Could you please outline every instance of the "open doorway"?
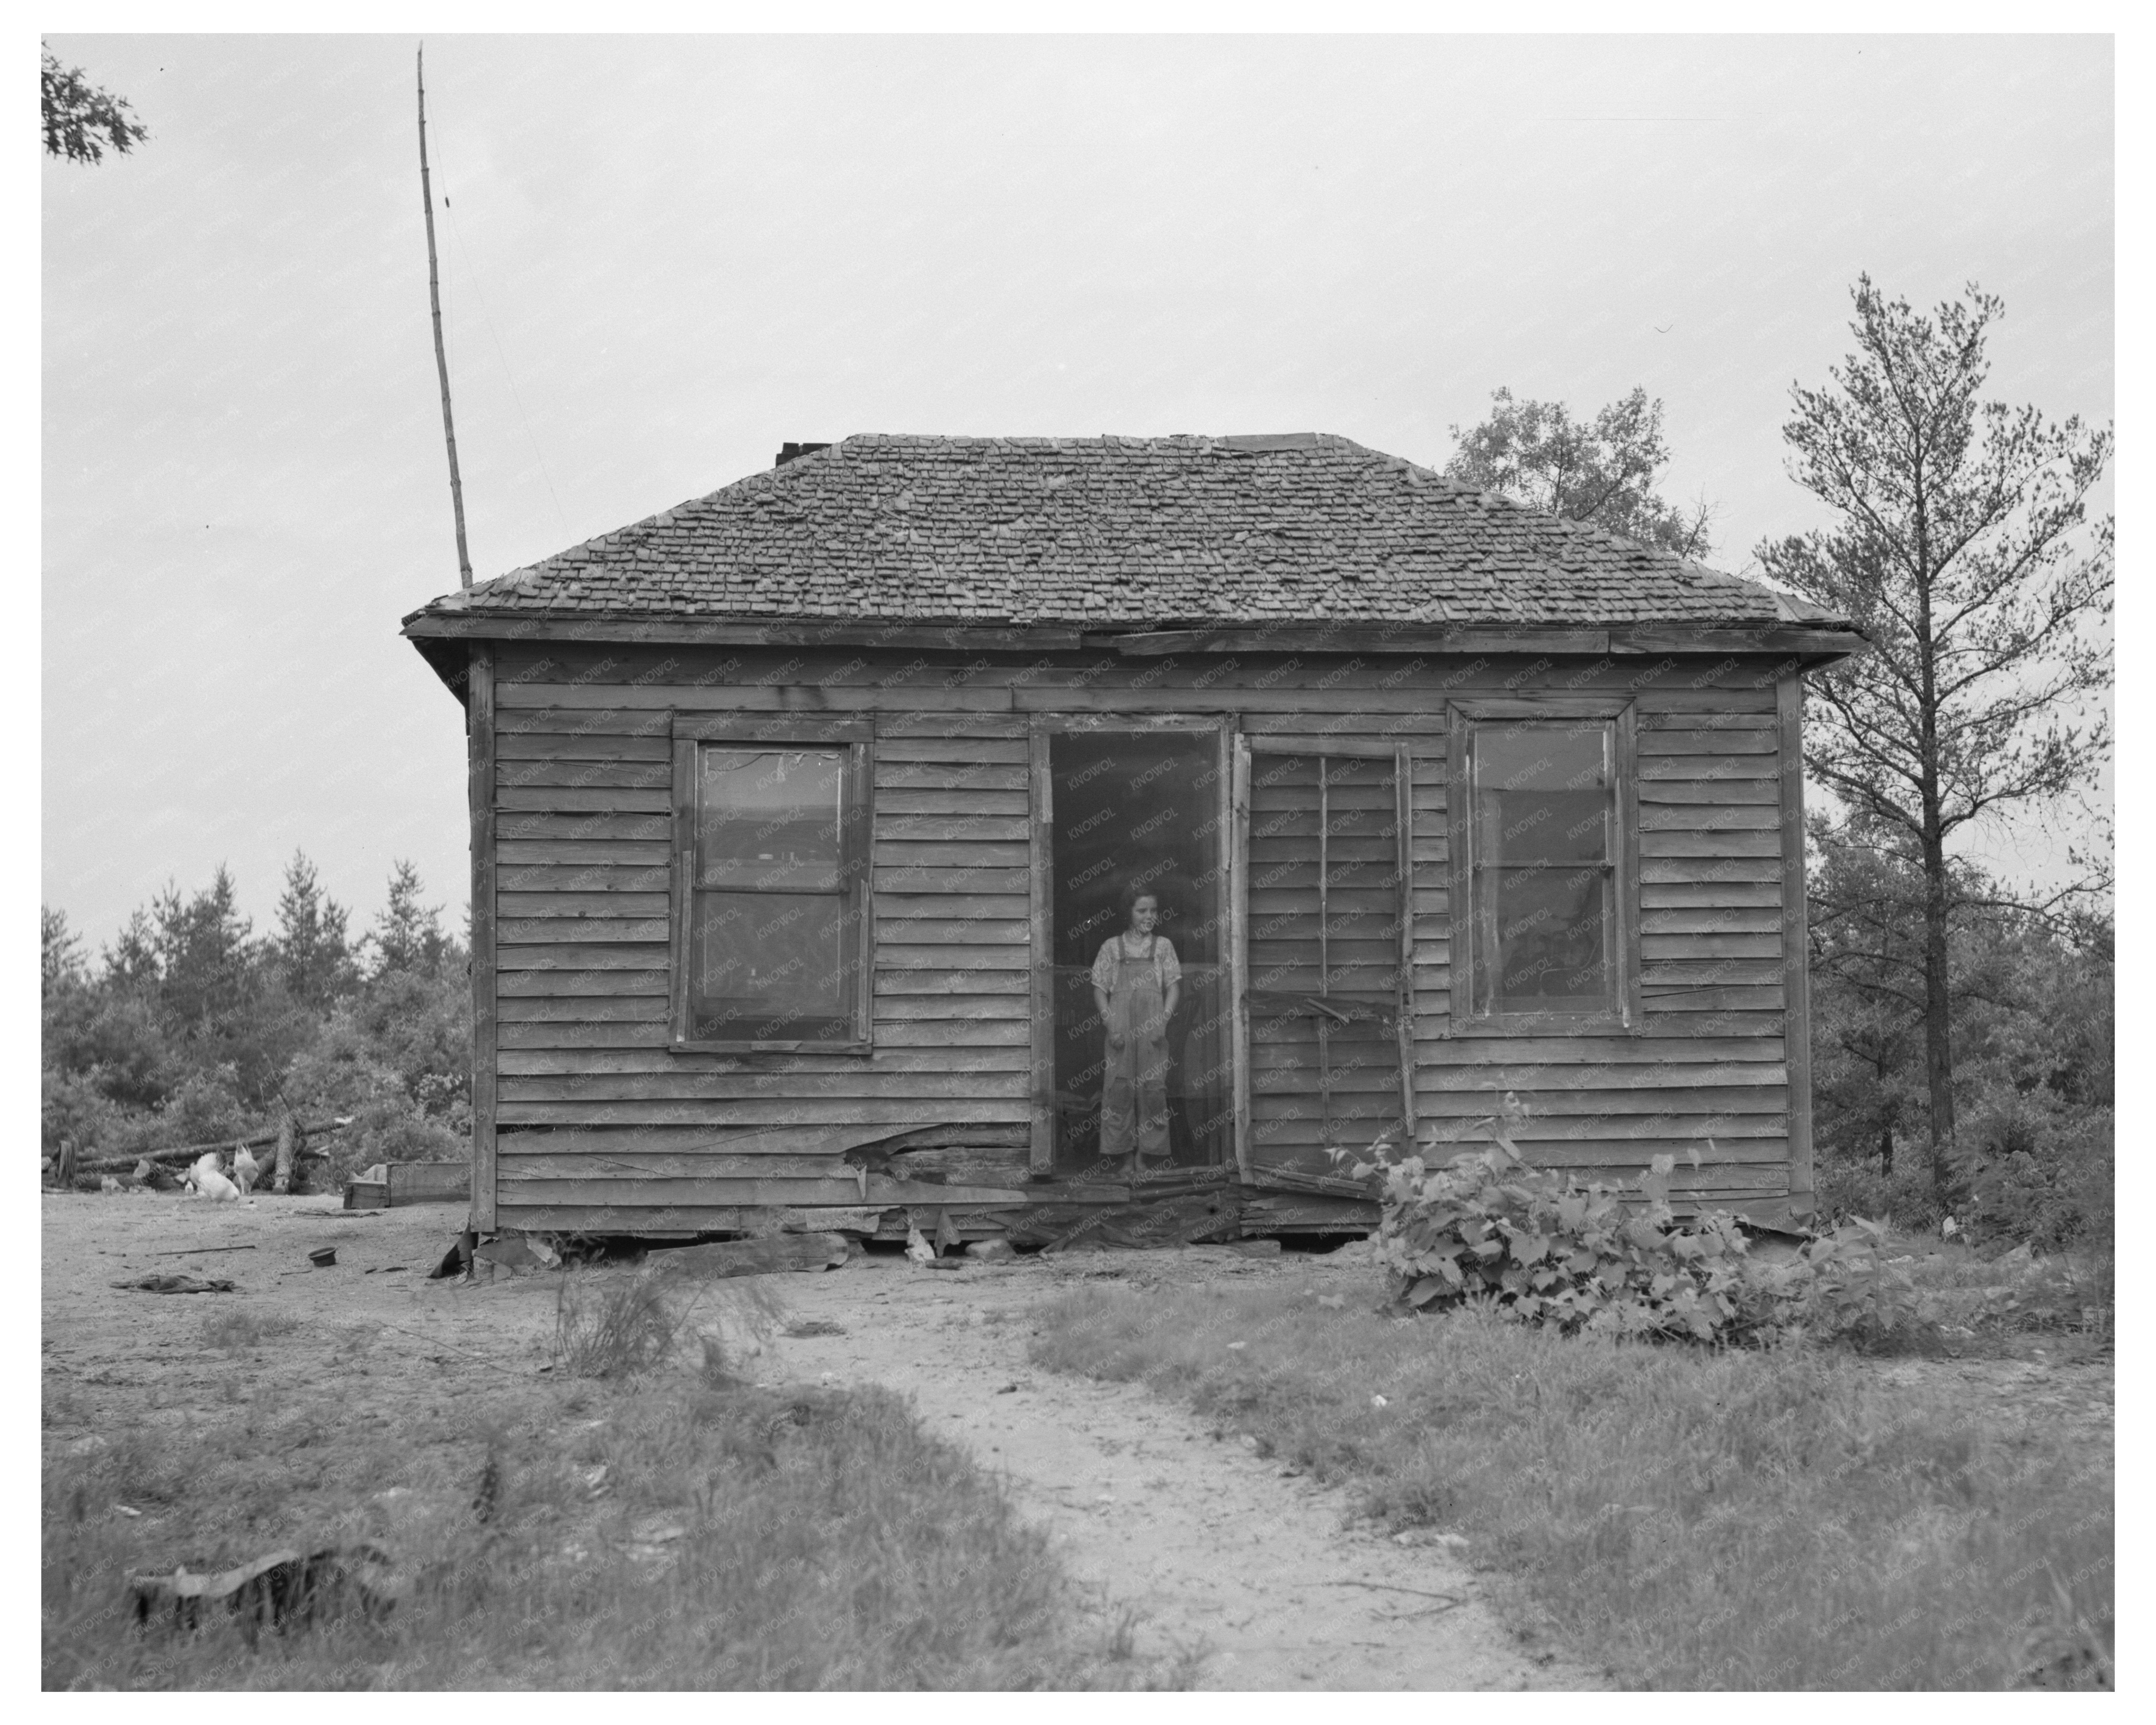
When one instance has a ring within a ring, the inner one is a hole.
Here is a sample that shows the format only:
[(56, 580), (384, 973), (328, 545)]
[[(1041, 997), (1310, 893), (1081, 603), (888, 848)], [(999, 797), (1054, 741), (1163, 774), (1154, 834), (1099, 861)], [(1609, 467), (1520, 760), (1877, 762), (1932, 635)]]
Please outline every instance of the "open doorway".
[[(1056, 1171), (1067, 1176), (1109, 1176), (1126, 1170), (1134, 1152), (1147, 1170), (1207, 1166), (1233, 1159), (1233, 1086), (1224, 946), (1224, 839), (1219, 738), (1210, 732), (1089, 733), (1057, 733), (1049, 745), (1054, 809), (1050, 917), (1054, 936)], [(1153, 908), (1148, 927), (1139, 929), (1132, 901), (1146, 898)], [(1097, 990), (1105, 980), (1111, 1009), (1104, 1019)]]

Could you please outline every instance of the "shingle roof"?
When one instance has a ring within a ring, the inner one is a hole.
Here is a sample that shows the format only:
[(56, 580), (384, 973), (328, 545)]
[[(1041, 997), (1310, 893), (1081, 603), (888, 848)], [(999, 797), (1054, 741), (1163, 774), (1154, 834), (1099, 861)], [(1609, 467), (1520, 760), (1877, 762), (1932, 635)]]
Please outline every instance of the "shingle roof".
[(857, 435), (425, 607), (416, 617), (793, 618), (1107, 627), (1318, 619), (1438, 624), (1763, 626), (1819, 616), (1759, 586), (1586, 525), (1549, 517), (1336, 436), (1026, 438)]

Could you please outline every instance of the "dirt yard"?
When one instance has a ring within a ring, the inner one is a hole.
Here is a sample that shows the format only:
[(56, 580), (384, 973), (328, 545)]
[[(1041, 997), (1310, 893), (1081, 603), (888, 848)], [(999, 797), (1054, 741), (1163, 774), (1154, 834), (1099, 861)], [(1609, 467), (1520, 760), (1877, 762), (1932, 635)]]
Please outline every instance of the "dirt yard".
[[(1004, 1482), (1023, 1513), (1048, 1528), (1066, 1564), (1111, 1618), (1131, 1611), (1141, 1651), (1205, 1649), (1200, 1684), (1224, 1689), (1590, 1687), (1596, 1677), (1511, 1633), (1481, 1600), (1481, 1585), (1460, 1558), (1437, 1542), (1400, 1545), (1351, 1520), (1343, 1493), (1316, 1487), (1144, 1391), (1042, 1374), (1028, 1365), (1029, 1308), (1078, 1278), (1114, 1277), (1138, 1296), (1163, 1280), (1361, 1273), (1324, 1260), (1247, 1258), (1220, 1247), (922, 1270), (896, 1256), (872, 1255), (830, 1273), (768, 1277), (793, 1328), (822, 1333), (773, 1339), (747, 1367), (760, 1381), (879, 1382), (912, 1399), (927, 1429), (963, 1445)], [(281, 1426), (254, 1434), (264, 1446), (312, 1421), (362, 1422), (424, 1441), (466, 1380), (505, 1374), (530, 1380), (547, 1364), (560, 1272), (503, 1273), (473, 1287), (425, 1279), (462, 1222), (454, 1205), (348, 1214), (327, 1198), (263, 1198), (245, 1209), (166, 1195), (46, 1195), (44, 1200), (44, 1437), (49, 1452), (85, 1454), (137, 1427), (177, 1428), (231, 1410), (237, 1377), (279, 1379)], [(228, 1310), (294, 1328), (249, 1357), (205, 1344), (205, 1328)], [(172, 1272), (232, 1279), (233, 1293), (161, 1294), (116, 1289), (112, 1282)], [(422, 1517), (428, 1494), (384, 1479), (374, 1497), (391, 1512), (372, 1530), (395, 1540), (398, 1506)], [(157, 1549), (154, 1513), (138, 1526), (146, 1558)], [(335, 1246), (334, 1267), (311, 1268), (310, 1252)]]
[[(1389, 1537), (1353, 1516), (1353, 1502), (1142, 1390), (1040, 1372), (1027, 1359), (1040, 1303), (1083, 1281), (1147, 1292), (1224, 1278), (1291, 1278), (1357, 1301), (1376, 1292), (1372, 1268), (1354, 1248), (1332, 1257), (1247, 1257), (1222, 1246), (1106, 1252), (932, 1271), (879, 1253), (829, 1272), (763, 1278), (784, 1308), (786, 1329), (746, 1359), (746, 1373), (762, 1383), (880, 1384), (911, 1399), (927, 1428), (963, 1446), (1003, 1481), (1022, 1514), (1043, 1526), (1108, 1621), (1132, 1613), (1134, 1643), (1147, 1656), (1200, 1649), (1200, 1687), (1235, 1690), (1602, 1687), (1604, 1675), (1517, 1631), (1495, 1609), (1463, 1550), (1443, 1534)], [(345, 1213), (331, 1198), (261, 1198), (243, 1209), (174, 1196), (46, 1195), (43, 1200), (44, 1408), (46, 1454), (88, 1456), (136, 1434), (230, 1419), (242, 1402), (266, 1410), (249, 1440), (267, 1450), (321, 1428), (370, 1428), (411, 1462), (410, 1478), (322, 1482), (365, 1504), (365, 1532), (393, 1547), (424, 1542), (432, 1518), (465, 1513), (440, 1471), (457, 1432), (457, 1402), (468, 1385), (546, 1385), (561, 1272), (495, 1276), (473, 1286), (426, 1279), (462, 1224), (459, 1205)], [(2021, 1359), (1881, 1362), (1885, 1374), (1943, 1377), (2007, 1412), (2110, 1432), (2110, 1369), (2052, 1361), (2039, 1344)], [(113, 1282), (173, 1272), (232, 1279), (231, 1293), (162, 1294), (116, 1289)], [(156, 1506), (126, 1524), (146, 1565), (189, 1555), (161, 1549)], [(244, 1314), (264, 1328), (256, 1344), (216, 1334), (222, 1313)], [(310, 1536), (309, 1506), (295, 1500), (277, 1532), (274, 1543)], [(720, 1318), (729, 1283), (706, 1283), (699, 1322)], [(335, 1267), (311, 1268), (311, 1251), (334, 1246)]]

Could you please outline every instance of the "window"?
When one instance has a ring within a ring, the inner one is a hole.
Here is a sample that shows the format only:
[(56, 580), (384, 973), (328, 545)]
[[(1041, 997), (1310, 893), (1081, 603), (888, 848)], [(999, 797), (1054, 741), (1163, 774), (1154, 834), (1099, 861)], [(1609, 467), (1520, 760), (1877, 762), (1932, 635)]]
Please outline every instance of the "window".
[(1509, 703), (1497, 710), (1468, 709), (1455, 718), (1455, 1020), (1517, 1025), (1526, 1016), (1630, 1024), (1634, 964), (1628, 949), (1632, 869), (1629, 868), (1630, 719), (1625, 710), (1563, 711), (1533, 717)]
[(675, 1047), (740, 1048), (865, 1047), (867, 1041), (866, 744), (839, 738), (684, 740), (676, 724), (676, 927), (674, 1038)]

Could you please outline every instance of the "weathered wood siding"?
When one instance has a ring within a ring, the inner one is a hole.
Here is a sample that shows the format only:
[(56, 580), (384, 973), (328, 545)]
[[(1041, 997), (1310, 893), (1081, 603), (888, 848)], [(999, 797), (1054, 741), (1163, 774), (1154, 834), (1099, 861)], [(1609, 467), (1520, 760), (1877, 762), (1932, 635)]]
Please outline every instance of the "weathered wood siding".
[[(944, 1123), (1004, 1129), (1016, 1148), (1031, 1134), (1029, 801), (1034, 714), (1226, 714), (1266, 748), (1382, 754), (1404, 741), (1409, 759), (1413, 1108), (1424, 1119), (1466, 1121), (1511, 1088), (1536, 1111), (1524, 1147), (1540, 1159), (1614, 1173), (1635, 1170), (1660, 1149), (1678, 1154), (1680, 1189), (1758, 1198), (1788, 1190), (1791, 1114), (1784, 1042), (1783, 764), (1774, 679), (1788, 668), (1747, 658), (1365, 658), (1317, 653), (1127, 659), (1114, 654), (501, 645), (495, 653), (492, 758), (495, 1215), (501, 1226), (693, 1230), (742, 1226), (752, 1207), (997, 1202), (993, 1188), (922, 1187), (878, 1174), (864, 1195), (845, 1147)], [(670, 735), (674, 711), (874, 715), (872, 1057), (670, 1052)], [(1639, 711), (1643, 1035), (1587, 1038), (1450, 1036), (1447, 697), (1527, 695), (1542, 689), (1635, 694)]]

